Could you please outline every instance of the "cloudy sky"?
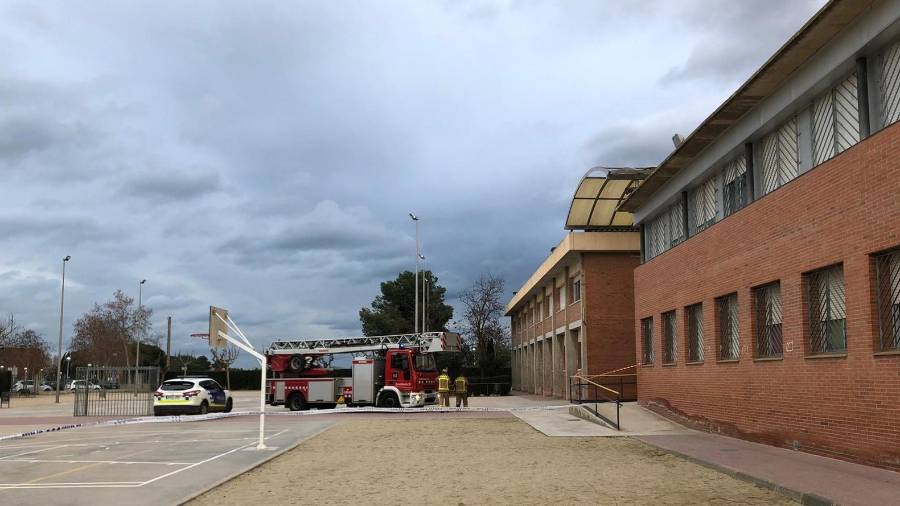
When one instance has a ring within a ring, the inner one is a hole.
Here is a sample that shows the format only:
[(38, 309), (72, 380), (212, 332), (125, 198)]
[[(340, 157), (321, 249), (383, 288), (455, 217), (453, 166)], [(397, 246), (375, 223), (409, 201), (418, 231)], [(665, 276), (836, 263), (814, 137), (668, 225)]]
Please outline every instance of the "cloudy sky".
[(504, 276), (510, 292), (518, 288), (561, 237), (569, 199), (580, 176), (592, 165), (653, 165), (670, 150), (672, 133), (687, 134), (820, 7), (824, 0), (709, 1), (377, 1), (2, 2), (0, 10), (0, 309), (56, 341), (61, 260), (68, 253), (65, 334), (75, 319), (118, 288), (136, 296), (138, 281), (145, 277), (144, 302), (155, 310), (154, 330), (164, 332), (166, 315), (174, 316), (175, 350), (201, 350), (187, 335), (205, 330), (209, 304), (224, 306), (259, 346), (277, 337), (359, 334), (358, 310), (376, 295), (379, 282), (414, 266), (414, 229), (406, 213), (420, 214), (424, 255), (453, 298), (482, 272)]

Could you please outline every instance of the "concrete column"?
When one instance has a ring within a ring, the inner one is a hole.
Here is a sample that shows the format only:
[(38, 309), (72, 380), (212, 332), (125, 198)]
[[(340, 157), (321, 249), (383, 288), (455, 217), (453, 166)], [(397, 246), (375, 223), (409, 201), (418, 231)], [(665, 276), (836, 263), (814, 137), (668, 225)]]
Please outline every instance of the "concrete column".
[(565, 372), (567, 380), (566, 398), (569, 398), (570, 390), (568, 386), (570, 379), (576, 372), (576, 341), (572, 331), (567, 329), (565, 332)]
[(543, 373), (542, 377), (543, 379), (542, 390), (544, 396), (553, 396), (553, 372), (552, 363), (553, 337), (549, 338), (545, 338), (544, 342), (543, 365)]
[(554, 396), (559, 397), (564, 397), (566, 385), (564, 350), (564, 334), (557, 334), (554, 339), (554, 368), (555, 372), (554, 379)]

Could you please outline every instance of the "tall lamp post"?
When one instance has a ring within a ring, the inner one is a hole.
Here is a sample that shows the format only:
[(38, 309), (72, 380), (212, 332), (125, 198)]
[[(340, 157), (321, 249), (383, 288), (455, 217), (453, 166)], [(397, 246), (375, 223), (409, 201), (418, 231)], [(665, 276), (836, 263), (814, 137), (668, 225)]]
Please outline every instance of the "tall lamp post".
[(65, 280), (65, 271), (67, 262), (72, 258), (69, 254), (63, 258), (62, 275), (61, 302), (60, 308), (59, 329), (57, 367), (56, 390), (55, 402), (60, 403), (60, 382), (62, 359), (63, 333), (64, 296)]
[(427, 274), (426, 259), (424, 255), (420, 254), (418, 255), (422, 265), (422, 294), (421, 329), (423, 333), (427, 331), (426, 317), (427, 311)]
[(414, 317), (414, 333), (418, 334), (419, 330), (418, 324), (418, 320), (419, 308), (418, 310), (419, 294), (418, 284), (419, 278), (419, 261), (420, 257), (419, 244), (419, 218), (410, 211), (409, 216), (415, 222), (416, 232), (416, 252), (415, 275), (415, 294)]
[[(136, 340), (136, 349), (135, 372), (135, 389), (137, 389), (137, 385), (138, 381), (139, 373), (140, 347), (143, 327), (141, 326), (139, 330), (139, 334)], [(139, 294), (138, 317), (142, 317), (142, 286), (146, 283), (146, 279), (142, 279), (139, 284)]]

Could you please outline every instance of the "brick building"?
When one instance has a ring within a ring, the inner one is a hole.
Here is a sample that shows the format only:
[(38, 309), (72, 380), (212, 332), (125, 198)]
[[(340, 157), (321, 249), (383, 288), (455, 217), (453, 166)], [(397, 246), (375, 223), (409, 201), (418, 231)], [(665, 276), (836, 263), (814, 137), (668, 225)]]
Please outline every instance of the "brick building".
[(900, 123), (900, 1), (833, 1), (829, 2), (659, 165), (619, 208), (632, 213), (641, 230), (642, 262), (634, 272), (639, 398), (643, 404), (693, 424), (745, 438), (887, 467), (900, 468)]
[[(615, 210), (625, 195), (633, 190), (648, 171), (644, 169), (592, 169), (581, 181), (573, 199), (566, 226), (571, 232), (553, 249), (548, 257), (513, 296), (506, 308), (506, 315), (511, 318), (512, 340), (512, 379), (514, 390), (568, 399), (570, 379), (579, 369), (584, 374), (598, 374), (634, 365), (634, 325), (633, 270), (639, 263), (640, 236), (630, 214)], [(632, 383), (623, 394), (633, 396), (636, 392)]]

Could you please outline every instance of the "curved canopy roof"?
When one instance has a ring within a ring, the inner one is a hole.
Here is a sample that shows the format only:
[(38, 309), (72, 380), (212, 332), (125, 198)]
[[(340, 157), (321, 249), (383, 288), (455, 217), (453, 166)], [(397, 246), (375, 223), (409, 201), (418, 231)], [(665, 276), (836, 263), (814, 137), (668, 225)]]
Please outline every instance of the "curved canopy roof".
[(609, 231), (627, 231), (634, 230), (633, 218), (631, 213), (618, 210), (620, 203), (637, 188), (642, 180), (652, 171), (653, 167), (643, 168), (621, 168), (595, 167), (587, 171), (579, 184), (571, 203), (565, 226), (566, 230)]

